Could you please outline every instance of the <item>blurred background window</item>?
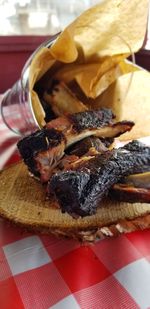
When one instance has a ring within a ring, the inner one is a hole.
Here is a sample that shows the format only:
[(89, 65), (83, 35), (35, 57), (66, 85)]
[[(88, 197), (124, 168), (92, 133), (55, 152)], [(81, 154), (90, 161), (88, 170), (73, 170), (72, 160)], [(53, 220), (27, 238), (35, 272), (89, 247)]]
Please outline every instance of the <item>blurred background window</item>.
[[(0, 0), (0, 36), (19, 35), (52, 35), (62, 30), (71, 22), (85, 10), (94, 5), (102, 1), (103, 0)], [(148, 27), (148, 31), (146, 44), (145, 48), (150, 50), (150, 21)]]
[(72, 21), (85, 10), (90, 7), (100, 2), (100, 0), (0, 0), (0, 35), (44, 35), (53, 34), (63, 29)]
[(71, 22), (85, 10), (103, 0), (0, 0), (0, 65), (1, 69), (0, 74), (0, 93), (4, 92), (13, 85), (20, 76), (21, 71), (25, 63), (29, 57), (40, 44), (51, 36), (62, 30)]

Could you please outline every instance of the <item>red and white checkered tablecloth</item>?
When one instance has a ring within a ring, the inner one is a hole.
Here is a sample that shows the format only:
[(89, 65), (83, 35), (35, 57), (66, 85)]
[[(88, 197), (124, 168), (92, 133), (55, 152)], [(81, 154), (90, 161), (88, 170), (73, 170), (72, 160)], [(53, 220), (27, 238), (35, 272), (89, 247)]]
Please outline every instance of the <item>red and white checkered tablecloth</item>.
[[(0, 309), (50, 309), (48, 308), (57, 309), (119, 309), (150, 308), (150, 230), (131, 233), (127, 235), (123, 235), (115, 239), (110, 239), (99, 241), (93, 245), (82, 245), (73, 240), (63, 240), (53, 237), (27, 233), (1, 220), (0, 223)], [(9, 164), (17, 160), (18, 156), (15, 150), (16, 146), (17, 137), (6, 128), (4, 124), (0, 120), (0, 161), (1, 167)]]
[[(17, 162), (19, 159), (19, 154), (17, 150), (16, 144), (19, 138), (19, 136), (18, 136), (7, 128), (2, 119), (1, 114), (0, 115), (0, 170), (2, 170), (2, 169), (10, 164)], [(0, 94), (0, 105), (2, 97)]]

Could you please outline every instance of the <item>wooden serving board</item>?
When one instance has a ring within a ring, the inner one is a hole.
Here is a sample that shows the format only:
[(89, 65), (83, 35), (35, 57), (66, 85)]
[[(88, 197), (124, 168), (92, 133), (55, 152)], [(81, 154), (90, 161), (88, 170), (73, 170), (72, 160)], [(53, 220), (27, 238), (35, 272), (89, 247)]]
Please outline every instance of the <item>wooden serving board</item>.
[[(141, 203), (143, 204), (135, 203), (136, 204), (127, 203), (116, 203), (109, 200), (103, 202), (102, 206), (98, 208), (96, 215), (75, 219), (66, 213), (63, 215), (56, 201), (52, 200), (46, 200), (45, 187), (40, 184), (41, 183), (29, 176), (26, 166), (21, 162), (1, 172), (0, 173), (0, 216), (10, 221), (27, 229), (44, 233), (53, 233), (59, 235), (67, 235), (73, 237), (79, 235), (92, 233), (98, 230), (104, 231), (104, 234), (112, 235), (108, 231), (108, 227), (113, 226), (113, 227), (118, 225), (118, 232), (126, 232), (125, 227), (126, 226), (127, 231), (139, 228), (145, 228), (150, 227), (150, 204)], [(107, 226), (107, 232), (103, 230)], [(122, 227), (125, 230), (121, 230), (121, 225)], [(130, 227), (132, 222), (132, 228)], [(142, 217), (142, 222), (140, 218)]]

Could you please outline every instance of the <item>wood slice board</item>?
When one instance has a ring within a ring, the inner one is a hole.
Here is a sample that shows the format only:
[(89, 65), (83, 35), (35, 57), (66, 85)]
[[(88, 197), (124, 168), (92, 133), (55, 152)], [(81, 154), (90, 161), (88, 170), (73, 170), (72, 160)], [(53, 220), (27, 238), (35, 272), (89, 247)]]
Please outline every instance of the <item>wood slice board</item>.
[(52, 233), (56, 235), (62, 235), (77, 238), (83, 240), (89, 240), (93, 241), (97, 238), (101, 238), (104, 236), (112, 236), (123, 232), (127, 232), (138, 229), (150, 228), (150, 204), (141, 203), (118, 203), (108, 200), (103, 202), (102, 206), (98, 208), (96, 215), (84, 217), (84, 218), (73, 219), (70, 215), (61, 213), (57, 202), (53, 200), (48, 201), (46, 198), (45, 188), (40, 183), (30, 176), (25, 165), (21, 162), (1, 172), (0, 173), (0, 216), (16, 224), (33, 231), (39, 231), (43, 233)]

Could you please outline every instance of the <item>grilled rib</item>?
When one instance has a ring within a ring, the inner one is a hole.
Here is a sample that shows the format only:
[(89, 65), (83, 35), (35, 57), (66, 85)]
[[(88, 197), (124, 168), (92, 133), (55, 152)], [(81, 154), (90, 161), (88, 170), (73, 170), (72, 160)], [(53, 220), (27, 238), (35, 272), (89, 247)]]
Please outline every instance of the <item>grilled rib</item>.
[(63, 212), (67, 212), (73, 216), (84, 216), (91, 215), (95, 213), (98, 206), (102, 200), (104, 196), (106, 196), (110, 188), (116, 183), (124, 176), (135, 173), (141, 172), (143, 167), (150, 165), (150, 148), (136, 141), (130, 143), (124, 147), (116, 149), (111, 150), (99, 155), (97, 155), (93, 158), (91, 158), (82, 165), (78, 166), (76, 170), (71, 170), (63, 172), (53, 175), (51, 179), (49, 184), (50, 188), (54, 193), (61, 207)]
[(133, 127), (134, 123), (129, 121), (124, 121), (116, 123), (113, 123), (114, 114), (108, 109), (103, 109), (95, 111), (89, 111), (61, 117), (57, 118), (46, 124), (45, 128), (41, 129), (18, 142), (18, 148), (25, 162), (28, 166), (30, 171), (36, 176), (40, 177), (42, 182), (47, 182), (51, 175), (53, 168), (57, 165), (59, 161), (64, 155), (66, 149), (73, 144), (89, 136), (96, 136), (104, 138), (112, 138), (117, 136), (129, 130)]
[(66, 152), (69, 155), (75, 155), (80, 157), (86, 154), (91, 148), (95, 148), (96, 151), (101, 153), (102, 152), (107, 151), (109, 146), (113, 143), (114, 139), (112, 138), (106, 138), (104, 139), (93, 136), (90, 136), (80, 141), (67, 149)]
[(138, 202), (145, 203), (149, 203), (150, 201), (150, 188), (137, 187), (125, 185), (126, 184), (122, 184), (118, 183), (120, 184), (115, 184), (111, 190), (110, 189), (109, 195), (111, 199), (114, 199), (118, 201), (123, 201), (133, 203)]
[(110, 197), (114, 199), (116, 199), (120, 201), (133, 202), (143, 202), (147, 203), (150, 202), (150, 166), (148, 167), (147, 168), (147, 172), (145, 172), (137, 174), (130, 175), (121, 179), (119, 183), (114, 185), (111, 189), (109, 193)]
[[(70, 147), (69, 148), (65, 153), (64, 157), (61, 159), (57, 166), (53, 169), (52, 174), (52, 175), (61, 171), (70, 170), (75, 170), (80, 166), (82, 165), (88, 160), (95, 156), (96, 154), (101, 153), (108, 151), (108, 147), (113, 144), (112, 143), (114, 139), (100, 139), (96, 137), (92, 136), (84, 139)], [(49, 187), (47, 187), (47, 197), (51, 196), (52, 192), (49, 189)]]

